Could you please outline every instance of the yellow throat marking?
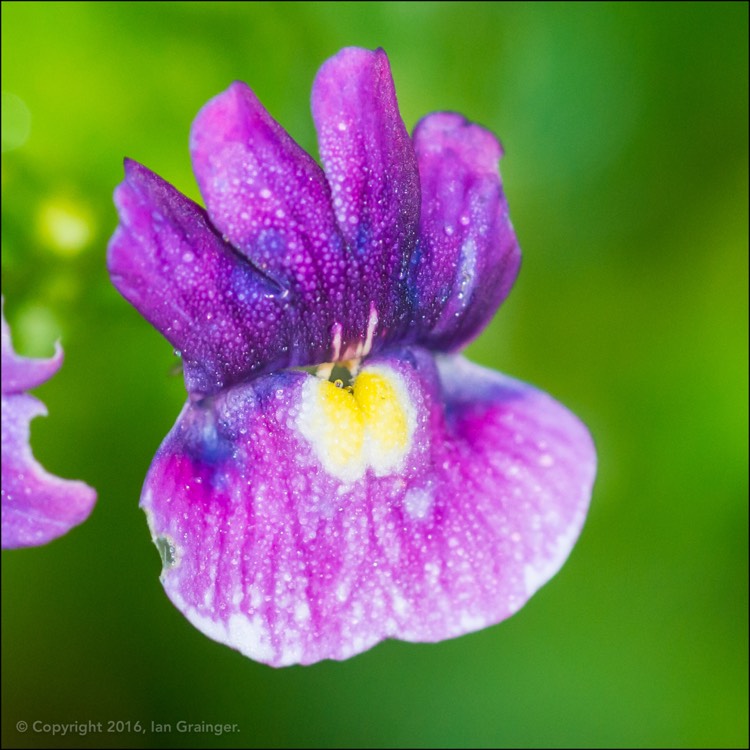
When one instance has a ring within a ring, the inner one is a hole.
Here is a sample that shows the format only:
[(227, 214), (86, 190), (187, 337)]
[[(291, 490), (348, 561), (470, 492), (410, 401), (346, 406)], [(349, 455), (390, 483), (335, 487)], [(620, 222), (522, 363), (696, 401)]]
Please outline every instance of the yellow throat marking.
[(347, 483), (359, 480), (370, 467), (377, 476), (384, 476), (398, 470), (410, 448), (416, 423), (415, 411), (403, 379), (399, 373), (386, 366), (371, 366), (361, 371), (354, 381), (352, 387), (344, 388), (340, 380), (335, 383), (312, 376), (304, 386), (299, 424), (302, 434), (309, 440), (324, 468), (331, 474)]

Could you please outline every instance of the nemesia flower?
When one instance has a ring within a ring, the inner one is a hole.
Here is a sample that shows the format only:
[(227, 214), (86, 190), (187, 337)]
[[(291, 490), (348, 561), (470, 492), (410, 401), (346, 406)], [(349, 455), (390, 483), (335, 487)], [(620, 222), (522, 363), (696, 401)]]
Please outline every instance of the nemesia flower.
[(409, 136), (401, 119), (386, 53), (348, 47), (324, 64), (313, 85), (312, 104), (323, 169), (269, 115), (250, 88), (238, 82), (204, 106), (193, 125), (190, 143), (193, 165), (207, 211), (140, 164), (126, 160), (124, 181), (114, 193), (121, 222), (110, 243), (108, 262), (114, 285), (181, 353), (189, 400), (158, 451), (145, 481), (141, 502), (163, 561), (162, 582), (171, 601), (206, 635), (273, 666), (348, 658), (389, 637), (410, 641), (438, 641), (482, 628), (514, 614), (562, 565), (583, 526), (595, 470), (595, 453), (585, 427), (561, 405), (532, 387), (470, 363), (457, 352), (481, 331), (514, 284), (520, 256), (497, 169), (502, 147), (491, 133), (453, 113), (428, 114)]
[(34, 459), (29, 444), (30, 422), (34, 417), (48, 414), (43, 403), (24, 392), (49, 380), (61, 367), (63, 359), (62, 348), (57, 344), (54, 356), (48, 359), (32, 359), (20, 356), (13, 350), (9, 328), (2, 309), (2, 320), (2, 548), (14, 548), (42, 545), (66, 533), (88, 517), (96, 499), (96, 492), (83, 482), (63, 479), (49, 473)]

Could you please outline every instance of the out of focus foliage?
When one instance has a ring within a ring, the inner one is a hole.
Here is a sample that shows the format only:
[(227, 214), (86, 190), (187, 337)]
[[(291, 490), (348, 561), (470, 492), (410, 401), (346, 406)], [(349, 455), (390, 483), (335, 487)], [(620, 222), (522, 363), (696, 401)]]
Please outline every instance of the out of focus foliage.
[[(47, 547), (2, 554), (2, 745), (15, 747), (664, 746), (747, 746), (748, 738), (747, 286), (748, 276), (748, 9), (745, 3), (592, 4), (420, 3), (2, 3), (2, 268), (6, 310), (19, 352), (47, 356), (60, 336), (67, 358), (60, 375), (38, 390), (51, 415), (33, 424), (34, 451), (50, 472), (87, 481), (99, 490), (98, 504), (89, 522)], [(245, 80), (302, 145), (316, 153), (308, 102), (311, 81), (323, 60), (348, 44), (388, 50), (407, 127), (435, 109), (454, 109), (498, 132), (507, 149), (502, 171), (525, 261), (515, 290), (470, 353), (473, 359), (543, 387), (587, 422), (599, 447), (600, 469), (589, 522), (567, 566), (516, 617), (487, 631), (436, 645), (385, 644), (346, 663), (273, 671), (203, 637), (171, 606), (158, 583), (159, 561), (137, 501), (150, 460), (181, 408), (185, 393), (169, 345), (113, 290), (105, 270), (106, 243), (117, 222), (111, 200), (126, 155), (139, 160), (197, 199), (187, 151), (188, 128), (199, 107), (235, 79)], [(45, 723), (101, 721), (101, 731), (53, 736)], [(236, 724), (236, 732), (181, 731), (178, 722)]]

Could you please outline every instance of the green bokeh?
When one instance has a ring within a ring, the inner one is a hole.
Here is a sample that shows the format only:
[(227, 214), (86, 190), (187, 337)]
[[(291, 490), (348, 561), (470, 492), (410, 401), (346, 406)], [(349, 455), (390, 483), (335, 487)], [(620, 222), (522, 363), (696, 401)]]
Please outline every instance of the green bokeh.
[[(51, 413), (33, 424), (34, 451), (48, 470), (95, 485), (100, 497), (90, 521), (47, 547), (2, 553), (2, 744), (7, 747), (740, 746), (748, 744), (747, 310), (748, 306), (748, 4), (264, 3), (2, 3), (3, 144), (2, 201), (3, 293), (19, 350), (46, 356), (59, 335), (67, 357), (60, 375), (36, 391)], [(469, 353), (475, 360), (536, 384), (573, 409), (589, 425), (599, 448), (600, 469), (589, 520), (577, 547), (561, 573), (512, 619), (485, 631), (433, 646), (389, 642), (347, 662), (273, 671), (203, 637), (169, 604), (158, 581), (159, 562), (137, 500), (150, 460), (181, 408), (185, 393), (169, 346), (110, 286), (104, 263), (106, 243), (117, 222), (110, 195), (122, 176), (122, 157), (133, 156), (197, 199), (187, 151), (188, 128), (199, 107), (235, 79), (246, 80), (302, 146), (316, 153), (308, 102), (313, 74), (324, 59), (347, 45), (382, 46), (389, 52), (406, 125), (435, 109), (456, 109), (500, 134), (506, 147), (503, 175), (524, 256), (523, 270), (509, 300)], [(19, 722), (103, 722), (103, 733), (58, 737), (15, 728)], [(222, 735), (177, 732), (177, 721), (238, 724), (239, 732)], [(109, 721), (141, 722), (146, 732), (107, 731)], [(151, 722), (172, 725), (172, 732), (152, 733)]]

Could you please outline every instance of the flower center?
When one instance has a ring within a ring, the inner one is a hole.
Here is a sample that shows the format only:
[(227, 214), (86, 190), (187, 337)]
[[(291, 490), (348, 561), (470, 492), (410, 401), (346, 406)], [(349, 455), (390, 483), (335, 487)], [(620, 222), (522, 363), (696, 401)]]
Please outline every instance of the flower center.
[(403, 378), (395, 369), (381, 365), (366, 366), (348, 382), (345, 371), (338, 365), (330, 370), (323, 369), (333, 380), (310, 377), (304, 386), (299, 421), (300, 430), (311, 444), (326, 472), (347, 483), (358, 481), (370, 467), (377, 476), (385, 476), (399, 469), (410, 448), (416, 423), (416, 413)]

